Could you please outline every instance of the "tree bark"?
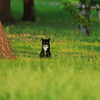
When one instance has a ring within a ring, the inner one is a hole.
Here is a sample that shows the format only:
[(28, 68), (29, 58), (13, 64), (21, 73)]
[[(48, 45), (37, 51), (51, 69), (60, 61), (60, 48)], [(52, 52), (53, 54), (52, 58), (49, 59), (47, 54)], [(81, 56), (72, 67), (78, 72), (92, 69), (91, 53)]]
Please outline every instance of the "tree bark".
[(10, 6), (11, 0), (0, 0), (0, 21), (3, 23), (7, 23), (12, 22), (10, 23), (14, 22), (14, 18), (12, 16)]
[(1, 23), (0, 21), (0, 58), (4, 58), (12, 60), (14, 60), (16, 57), (12, 50), (10, 46), (10, 44), (5, 33)]
[(22, 19), (24, 21), (35, 21), (35, 15), (34, 4), (34, 0), (23, 0), (24, 4), (24, 13)]

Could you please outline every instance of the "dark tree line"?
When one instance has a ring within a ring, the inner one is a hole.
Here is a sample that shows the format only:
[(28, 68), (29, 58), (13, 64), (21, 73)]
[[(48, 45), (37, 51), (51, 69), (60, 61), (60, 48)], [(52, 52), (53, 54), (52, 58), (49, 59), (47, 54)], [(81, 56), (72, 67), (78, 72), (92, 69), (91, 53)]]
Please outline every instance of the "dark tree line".
[[(14, 22), (15, 20), (12, 15), (11, 13), (11, 9), (10, 4), (11, 6), (11, 0), (0, 0), (0, 20), (3, 24), (4, 23)], [(24, 13), (22, 18), (20, 18), (24, 21), (35, 21), (35, 15), (34, 11), (35, 13), (34, 6), (34, 0), (23, 0), (23, 5)]]
[[(12, 0), (0, 0), (0, 20), (2, 23), (6, 23), (13, 22), (15, 21), (11, 13), (11, 7), (10, 9), (11, 1)], [(24, 13), (22, 18), (21, 19), (21, 20), (26, 21), (35, 21), (35, 15), (34, 11), (35, 13), (34, 6), (34, 0), (23, 0), (23, 5)], [(77, 1), (84, 2), (91, 2), (93, 4), (98, 4), (96, 3), (100, 4), (100, 0), (79, 0)]]

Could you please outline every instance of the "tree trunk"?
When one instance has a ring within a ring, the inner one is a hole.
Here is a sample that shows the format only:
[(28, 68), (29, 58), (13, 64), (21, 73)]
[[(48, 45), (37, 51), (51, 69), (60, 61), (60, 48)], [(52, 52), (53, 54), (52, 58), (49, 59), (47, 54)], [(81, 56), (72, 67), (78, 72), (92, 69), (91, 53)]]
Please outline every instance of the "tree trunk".
[(90, 30), (88, 29), (90, 25), (90, 3), (88, 4), (86, 4), (87, 9), (86, 10), (86, 17), (88, 20), (88, 27), (84, 26), (86, 27), (86, 32), (87, 36), (90, 36)]
[(10, 44), (5, 33), (1, 23), (0, 21), (0, 58), (4, 58), (12, 60), (14, 60), (16, 57), (12, 50), (10, 46)]
[(12, 16), (10, 6), (11, 0), (0, 0), (0, 21), (3, 23), (7, 23), (12, 22), (10, 23), (14, 22), (14, 18)]
[(24, 14), (22, 18), (23, 21), (35, 21), (35, 15), (34, 4), (34, 0), (23, 0), (24, 4)]

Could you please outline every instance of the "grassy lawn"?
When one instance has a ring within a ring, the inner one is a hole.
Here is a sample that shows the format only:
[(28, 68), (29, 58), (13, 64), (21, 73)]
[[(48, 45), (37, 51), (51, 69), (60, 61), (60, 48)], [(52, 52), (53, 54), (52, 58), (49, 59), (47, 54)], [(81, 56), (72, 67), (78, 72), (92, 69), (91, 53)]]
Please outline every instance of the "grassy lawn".
[[(0, 100), (100, 100), (100, 95), (99, 97), (100, 89), (100, 30), (97, 18), (96, 13), (95, 11), (92, 11), (93, 16), (91, 20), (92, 20), (91, 31), (91, 36), (89, 37), (83, 36), (80, 32), (79, 36), (76, 36), (76, 31), (77, 23), (75, 22), (73, 17), (67, 12), (61, 10), (60, 5), (60, 0), (58, 3), (56, 0), (52, 4), (53, 0), (50, 2), (48, 4), (46, 0), (44, 0), (44, 4), (43, 2), (39, 2), (39, 0), (35, 1), (36, 18), (36, 22), (25, 22), (19, 21), (23, 14), (22, 1), (20, 0), (12, 0), (12, 11), (14, 18), (18, 20), (16, 24), (8, 25), (4, 25), (5, 31), (7, 35), (10, 42), (12, 48), (17, 57), (17, 59), (13, 61), (6, 60), (4, 59), (0, 59)], [(51, 49), (52, 57), (47, 59), (41, 59), (40, 60), (39, 55), (41, 48), (41, 38), (48, 38), (50, 37), (51, 39)]]

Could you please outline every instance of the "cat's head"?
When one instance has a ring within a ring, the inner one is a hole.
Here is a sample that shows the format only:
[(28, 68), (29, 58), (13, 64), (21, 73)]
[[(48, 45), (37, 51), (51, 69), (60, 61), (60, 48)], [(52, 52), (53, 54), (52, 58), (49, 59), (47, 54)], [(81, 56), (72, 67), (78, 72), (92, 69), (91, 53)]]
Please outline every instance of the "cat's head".
[(46, 49), (50, 49), (50, 45), (49, 41), (50, 43), (50, 38), (46, 39), (43, 39), (42, 37), (42, 46), (45, 52), (46, 51), (48, 50)]
[(44, 45), (48, 45), (50, 41), (50, 38), (46, 39), (43, 39), (42, 37), (42, 44)]

